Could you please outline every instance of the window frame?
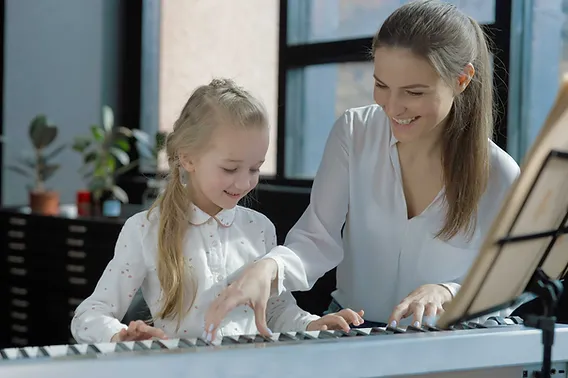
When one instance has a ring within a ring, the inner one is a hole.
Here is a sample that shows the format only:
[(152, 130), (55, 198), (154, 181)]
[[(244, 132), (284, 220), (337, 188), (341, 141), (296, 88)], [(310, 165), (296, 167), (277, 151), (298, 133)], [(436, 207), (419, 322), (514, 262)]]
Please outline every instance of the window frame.
[[(288, 44), (289, 13), (288, 0), (280, 0), (280, 14), (278, 88), (278, 121), (276, 157), (276, 174), (272, 176), (263, 176), (263, 182), (278, 185), (308, 187), (312, 185), (314, 179), (294, 179), (286, 177), (286, 143), (288, 134), (287, 119), (287, 75), (290, 70), (321, 64), (361, 62), (369, 61), (369, 54), (372, 44), (372, 36), (362, 38), (344, 39), (329, 41)], [(508, 98), (511, 34), (511, 24), (512, 0), (495, 0), (495, 19), (493, 24), (481, 24), (490, 40), (494, 57), (494, 83), (496, 112), (495, 123), (495, 142), (503, 149), (507, 149)]]

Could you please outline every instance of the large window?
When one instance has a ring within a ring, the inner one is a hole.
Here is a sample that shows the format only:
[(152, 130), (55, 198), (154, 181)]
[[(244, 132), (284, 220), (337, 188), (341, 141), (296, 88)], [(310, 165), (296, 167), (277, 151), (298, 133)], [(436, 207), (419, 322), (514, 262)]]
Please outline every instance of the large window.
[[(281, 0), (280, 75), (278, 158), (277, 171), (279, 178), (285, 181), (304, 180), (308, 184), (315, 174), (319, 166), (328, 134), (336, 118), (348, 108), (372, 104), (373, 67), (369, 57), (372, 37), (389, 13), (409, 0)], [(494, 71), (499, 92), (498, 103), (500, 107), (498, 141), (502, 146), (505, 142), (507, 69), (508, 65), (510, 1), (480, 0), (454, 0), (449, 1), (483, 24), (493, 40), (496, 50)]]
[(514, 27), (512, 37), (513, 44), (512, 49), (510, 95), (510, 121), (508, 150), (518, 161), (522, 160), (542, 127), (554, 102), (559, 88), (560, 76), (568, 73), (568, 31), (566, 19), (568, 12), (568, 0), (526, 0), (521, 2), (515, 2), (512, 14), (512, 18)]

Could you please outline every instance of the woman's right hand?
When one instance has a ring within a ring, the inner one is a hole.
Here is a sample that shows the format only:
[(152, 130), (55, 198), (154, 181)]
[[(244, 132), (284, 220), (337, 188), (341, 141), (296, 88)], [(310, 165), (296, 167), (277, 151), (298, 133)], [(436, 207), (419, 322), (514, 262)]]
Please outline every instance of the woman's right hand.
[(269, 258), (258, 261), (244, 271), (240, 278), (231, 283), (211, 304), (205, 316), (205, 336), (208, 341), (213, 341), (220, 323), (228, 313), (238, 306), (243, 305), (247, 305), (253, 309), (255, 316), (256, 327), (261, 334), (265, 336), (270, 336), (272, 332), (268, 329), (266, 321), (266, 310), (273, 280), (276, 279), (278, 268), (275, 260)]
[(152, 339), (152, 338), (167, 339), (166, 334), (162, 330), (148, 325), (140, 320), (135, 321), (131, 321), (127, 329), (123, 329), (117, 333), (112, 337), (111, 342), (138, 341)]

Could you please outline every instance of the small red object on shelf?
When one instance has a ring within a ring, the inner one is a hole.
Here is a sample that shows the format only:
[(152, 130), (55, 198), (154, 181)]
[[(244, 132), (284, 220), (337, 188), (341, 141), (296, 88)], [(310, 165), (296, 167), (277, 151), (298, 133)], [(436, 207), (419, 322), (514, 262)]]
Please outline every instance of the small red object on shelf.
[(79, 216), (90, 216), (91, 214), (91, 194), (88, 190), (77, 191), (77, 212)]

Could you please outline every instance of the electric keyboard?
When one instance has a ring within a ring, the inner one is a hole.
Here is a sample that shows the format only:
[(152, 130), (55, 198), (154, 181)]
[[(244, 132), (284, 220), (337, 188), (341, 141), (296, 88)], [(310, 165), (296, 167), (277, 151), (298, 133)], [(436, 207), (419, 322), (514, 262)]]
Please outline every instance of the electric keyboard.
[[(376, 328), (354, 329), (347, 333), (340, 331), (321, 331), (276, 333), (269, 337), (254, 335), (226, 336), (214, 344), (198, 338), (109, 343), (57, 345), (0, 349), (0, 377), (5, 378), (59, 378), (74, 377), (89, 378), (133, 376), (137, 378), (154, 378), (161, 376), (170, 378), (205, 377), (254, 377), (258, 376), (283, 377), (352, 377), (437, 376), (446, 373), (454, 377), (464, 376), (471, 377), (531, 377), (533, 372), (540, 369), (542, 355), (541, 332), (524, 326), (515, 319), (492, 318), (483, 324), (474, 323), (462, 324), (450, 330), (439, 330), (434, 327)], [(568, 363), (568, 326), (557, 325), (553, 355), (554, 377), (565, 377)]]

